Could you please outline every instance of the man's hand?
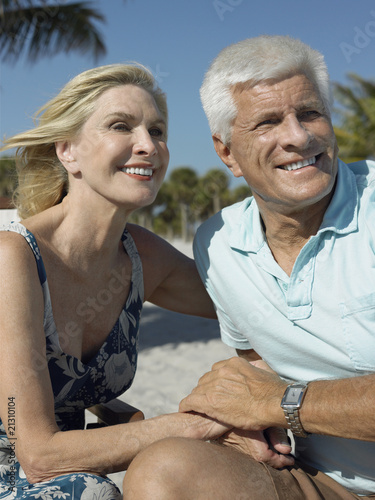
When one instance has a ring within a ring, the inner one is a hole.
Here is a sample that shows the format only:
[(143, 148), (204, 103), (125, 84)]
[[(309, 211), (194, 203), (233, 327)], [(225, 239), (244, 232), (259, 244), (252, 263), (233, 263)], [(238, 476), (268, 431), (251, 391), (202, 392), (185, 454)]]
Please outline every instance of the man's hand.
[(212, 370), (204, 375), (199, 381), (197, 386), (190, 395), (183, 399), (180, 404), (180, 412), (194, 411), (206, 415), (227, 425), (244, 430), (263, 430), (267, 428), (285, 425), (284, 415), (280, 407), (280, 403), (287, 384), (280, 379), (277, 375), (254, 366), (243, 359), (235, 357), (225, 361), (221, 361), (213, 365)]
[(287, 436), (284, 429), (276, 428), (271, 428), (264, 431), (246, 431), (235, 429), (228, 432), (215, 441), (226, 446), (232, 447), (239, 451), (248, 455), (257, 460), (277, 469), (294, 465), (294, 457), (290, 455), (292, 449), (287, 440)]

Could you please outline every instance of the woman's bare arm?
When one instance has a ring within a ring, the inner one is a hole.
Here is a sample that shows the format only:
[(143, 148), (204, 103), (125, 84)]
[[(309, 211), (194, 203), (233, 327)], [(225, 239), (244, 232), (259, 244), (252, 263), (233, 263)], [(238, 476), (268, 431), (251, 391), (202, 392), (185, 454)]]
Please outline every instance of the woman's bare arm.
[[(125, 469), (138, 452), (156, 440), (170, 436), (183, 436), (209, 440), (225, 432), (227, 428), (196, 415), (171, 414), (144, 421), (110, 427), (101, 429), (60, 432), (55, 421), (53, 395), (45, 352), (45, 335), (43, 329), (44, 300), (33, 256), (23, 238), (13, 233), (2, 233), (0, 237), (0, 274), (2, 278), (0, 285), (0, 343), (2, 347), (2, 360), (0, 366), (0, 415), (10, 438), (15, 438), (16, 454), (30, 482), (37, 482), (66, 473), (83, 471), (100, 474), (104, 474)], [(7, 424), (8, 404), (11, 400), (15, 415), (14, 436)]]
[(213, 304), (199, 276), (194, 260), (183, 254), (163, 239), (141, 227), (128, 224), (128, 228), (132, 235), (141, 256), (144, 271), (145, 291), (145, 299), (161, 307), (181, 313), (216, 319), (216, 315)]

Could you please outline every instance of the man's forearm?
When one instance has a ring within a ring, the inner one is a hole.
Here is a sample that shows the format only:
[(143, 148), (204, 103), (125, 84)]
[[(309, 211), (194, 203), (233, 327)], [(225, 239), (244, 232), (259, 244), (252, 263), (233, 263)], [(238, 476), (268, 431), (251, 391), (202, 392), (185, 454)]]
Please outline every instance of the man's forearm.
[[(271, 427), (288, 427), (282, 408), (280, 407), (282, 396), (288, 384), (275, 374), (254, 366), (241, 358), (233, 358), (215, 364), (210, 372), (201, 377), (197, 387), (180, 404), (180, 411), (193, 411), (204, 414), (233, 427), (250, 431), (261, 430)], [(338, 380), (312, 381), (309, 385), (300, 413), (300, 417), (303, 428), (308, 432), (369, 441), (375, 441), (375, 374)]]
[(300, 412), (300, 417), (303, 427), (307, 432), (368, 441), (375, 441), (375, 375), (366, 375), (346, 379), (323, 381), (315, 381), (310, 383)]
[[(375, 375), (353, 377), (346, 379), (318, 381), (310, 383), (300, 414), (302, 425), (307, 432), (364, 440), (375, 441)], [(251, 362), (261, 358), (254, 350), (244, 351), (237, 350), (238, 355)]]

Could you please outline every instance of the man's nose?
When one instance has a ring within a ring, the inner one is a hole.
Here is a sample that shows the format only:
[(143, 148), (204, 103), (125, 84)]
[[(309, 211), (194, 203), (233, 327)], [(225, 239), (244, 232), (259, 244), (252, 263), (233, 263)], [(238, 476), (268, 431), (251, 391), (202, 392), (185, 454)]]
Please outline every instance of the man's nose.
[(284, 120), (279, 126), (279, 143), (283, 148), (287, 150), (292, 149), (304, 150), (308, 147), (313, 137), (310, 131), (306, 128), (304, 123), (299, 120), (297, 116), (293, 115), (290, 115), (284, 119)]

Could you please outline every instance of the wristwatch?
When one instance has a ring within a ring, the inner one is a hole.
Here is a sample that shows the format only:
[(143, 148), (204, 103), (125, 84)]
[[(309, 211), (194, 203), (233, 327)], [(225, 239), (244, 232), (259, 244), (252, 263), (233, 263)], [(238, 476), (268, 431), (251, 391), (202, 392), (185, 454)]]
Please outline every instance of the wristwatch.
[(299, 416), (299, 409), (301, 408), (303, 400), (307, 390), (308, 386), (307, 384), (300, 382), (302, 383), (294, 383), (289, 385), (286, 389), (283, 397), (281, 403), (281, 408), (283, 409), (289, 428), (295, 436), (302, 437), (307, 437), (308, 435), (303, 428)]

